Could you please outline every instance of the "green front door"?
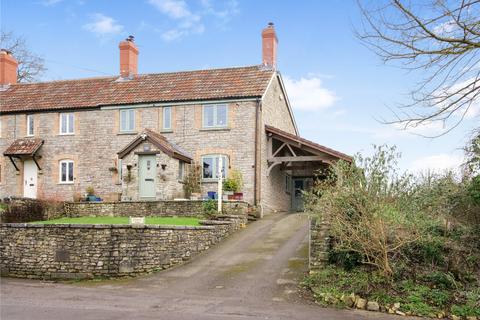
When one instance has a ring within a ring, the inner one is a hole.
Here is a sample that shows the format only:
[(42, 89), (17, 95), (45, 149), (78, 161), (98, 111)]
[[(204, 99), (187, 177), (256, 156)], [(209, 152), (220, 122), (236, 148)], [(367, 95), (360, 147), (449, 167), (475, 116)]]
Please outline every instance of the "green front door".
[(156, 195), (155, 189), (156, 171), (157, 166), (156, 165), (156, 159), (155, 155), (139, 155), (139, 197), (143, 199), (147, 199), (154, 200)]

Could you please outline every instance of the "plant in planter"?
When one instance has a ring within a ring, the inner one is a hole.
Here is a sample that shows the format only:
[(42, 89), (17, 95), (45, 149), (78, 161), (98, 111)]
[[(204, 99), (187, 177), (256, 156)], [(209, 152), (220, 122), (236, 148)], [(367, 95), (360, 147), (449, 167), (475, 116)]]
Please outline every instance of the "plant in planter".
[(188, 169), (186, 165), (187, 172), (184, 178), (183, 183), (183, 187), (186, 198), (192, 198), (198, 199), (201, 195), (201, 166), (195, 163), (193, 163), (188, 166)]
[(93, 187), (94, 186), (88, 186), (86, 189), (86, 195), (87, 195), (86, 197), (87, 201), (96, 201), (95, 191)]
[(240, 192), (243, 186), (243, 178), (241, 172), (235, 169), (230, 171), (229, 178), (226, 179), (224, 183), (223, 188), (225, 190), (229, 200), (241, 200), (243, 197), (243, 193)]

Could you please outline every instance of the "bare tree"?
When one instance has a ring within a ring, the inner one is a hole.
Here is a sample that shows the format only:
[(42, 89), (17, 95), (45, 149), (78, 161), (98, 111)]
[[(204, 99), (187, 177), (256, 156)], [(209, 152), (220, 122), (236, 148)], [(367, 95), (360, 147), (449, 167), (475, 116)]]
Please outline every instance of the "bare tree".
[(464, 118), (478, 116), (478, 100), (480, 93), (480, 36), (480, 0), (460, 0), (456, 1), (436, 0), (415, 1), (387, 0), (368, 3), (358, 0), (363, 19), (362, 25), (357, 31), (357, 36), (386, 62), (398, 62), (400, 67), (419, 72), (421, 80), (415, 84), (411, 94), (411, 101), (394, 111), (394, 119), (385, 123), (401, 123), (405, 129), (438, 121), (445, 127), (444, 134), (456, 127)]
[(20, 82), (31, 82), (38, 81), (46, 69), (44, 59), (32, 52), (27, 46), (25, 38), (16, 35), (12, 32), (7, 32), (1, 31), (0, 36), (0, 48), (10, 51), (17, 61), (18, 62), (17, 81)]

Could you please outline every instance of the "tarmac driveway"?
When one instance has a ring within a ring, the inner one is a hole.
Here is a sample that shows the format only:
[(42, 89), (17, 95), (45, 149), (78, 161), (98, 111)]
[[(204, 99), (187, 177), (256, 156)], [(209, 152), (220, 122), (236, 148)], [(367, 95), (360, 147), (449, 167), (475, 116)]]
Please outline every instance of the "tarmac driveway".
[(352, 311), (321, 308), (302, 296), (302, 290), (298, 288), (297, 282), (303, 275), (307, 267), (308, 242), (308, 217), (304, 214), (283, 214), (270, 215), (235, 234), (219, 245), (194, 259), (187, 264), (162, 272), (140, 278), (125, 280), (91, 281), (70, 284), (1, 278), (0, 319), (33, 319), (44, 320), (66, 319), (70, 320), (83, 319), (281, 319), (393, 319), (388, 315), (363, 311)]

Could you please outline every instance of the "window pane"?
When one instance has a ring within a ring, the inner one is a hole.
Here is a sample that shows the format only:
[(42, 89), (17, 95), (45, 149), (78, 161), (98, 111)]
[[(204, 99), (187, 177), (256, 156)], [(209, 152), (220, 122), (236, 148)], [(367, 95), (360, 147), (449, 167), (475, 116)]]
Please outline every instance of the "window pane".
[(210, 106), (204, 106), (204, 126), (206, 127), (210, 127), (214, 126), (214, 106), (208, 105)]
[(126, 123), (127, 125), (126, 118), (126, 112), (125, 110), (121, 110), (120, 113), (120, 131), (126, 131)]
[(67, 115), (65, 114), (61, 114), (61, 133), (67, 133)]
[(74, 123), (74, 115), (72, 114), (68, 114), (68, 133), (73, 133), (74, 131), (73, 127)]
[(163, 128), (166, 129), (170, 129), (171, 127), (171, 107), (164, 107), (163, 110)]
[(216, 125), (219, 126), (226, 126), (227, 122), (227, 106), (225, 105), (217, 105), (217, 121)]
[(69, 162), (68, 165), (68, 180), (69, 182), (73, 182), (73, 162)]
[(34, 119), (33, 115), (28, 115), (27, 118), (27, 135), (33, 135), (34, 133)]
[(213, 178), (213, 169), (214, 171), (213, 165), (214, 163), (212, 158), (210, 157), (204, 157), (203, 160), (203, 178)]
[(133, 131), (135, 127), (135, 123), (134, 110), (128, 110), (128, 131)]
[(66, 181), (66, 173), (67, 171), (66, 166), (67, 166), (66, 162), (61, 162), (61, 181), (64, 182)]
[(222, 177), (225, 178), (226, 178), (227, 171), (228, 165), (228, 158), (226, 156), (222, 156), (223, 160), (223, 165), (222, 170), (223, 174)]

